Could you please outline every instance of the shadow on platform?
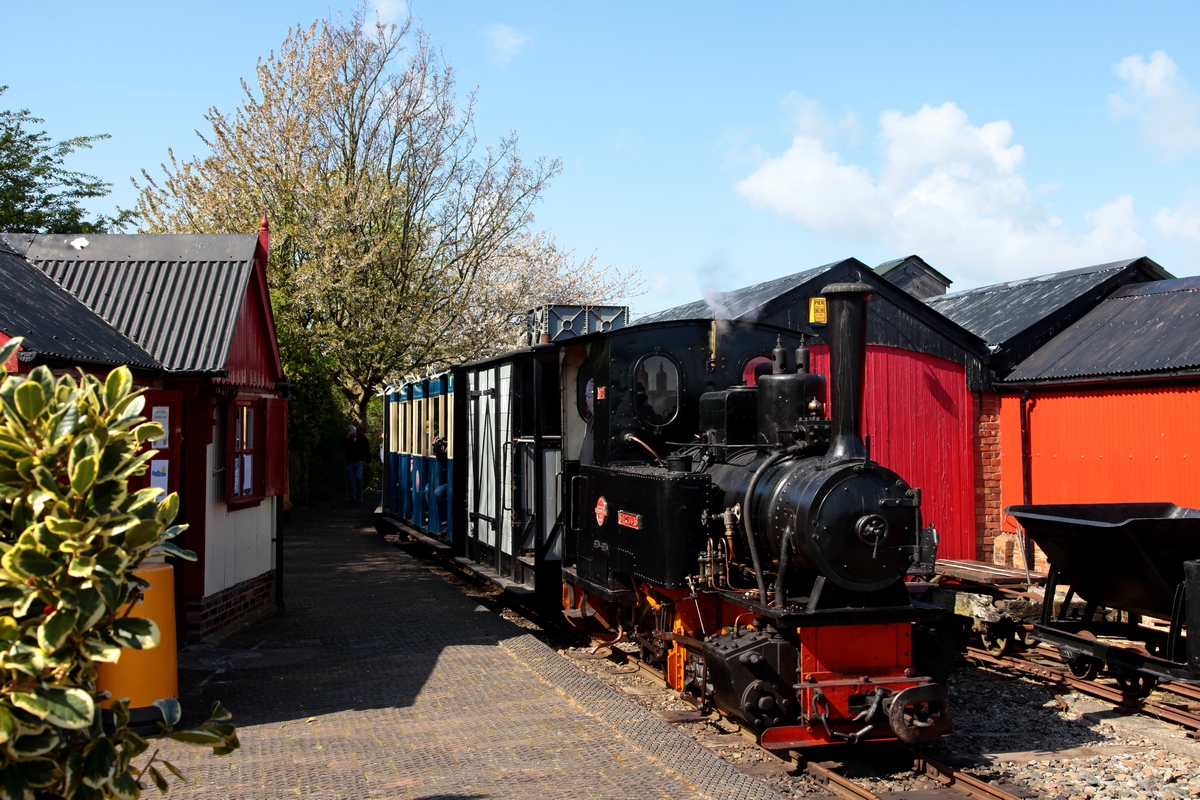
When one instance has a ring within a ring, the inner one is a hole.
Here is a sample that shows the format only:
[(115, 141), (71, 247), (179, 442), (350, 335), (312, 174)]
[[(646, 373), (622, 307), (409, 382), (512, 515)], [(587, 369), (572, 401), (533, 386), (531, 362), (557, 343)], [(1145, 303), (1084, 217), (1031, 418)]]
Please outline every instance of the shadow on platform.
[[(284, 531), (285, 610), (262, 619), (216, 643), (189, 644), (180, 654), (180, 697), (187, 720), (204, 719), (214, 699), (233, 711), (235, 725), (244, 726), (298, 719), (342, 711), (412, 706), (446, 647), (496, 647), (509, 625), (375, 533), (370, 501), (360, 505), (339, 505), (297, 510)], [(524, 633), (511, 625), (511, 636)]]

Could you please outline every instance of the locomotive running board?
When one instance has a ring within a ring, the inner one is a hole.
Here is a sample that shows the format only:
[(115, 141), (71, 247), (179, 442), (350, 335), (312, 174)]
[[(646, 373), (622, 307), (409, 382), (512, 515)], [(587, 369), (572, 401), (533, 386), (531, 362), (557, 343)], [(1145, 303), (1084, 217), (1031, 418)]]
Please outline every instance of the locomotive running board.
[(526, 597), (535, 595), (536, 591), (533, 587), (518, 583), (505, 576), (499, 574), (494, 568), (478, 563), (467, 557), (455, 557), (455, 562), (464, 568), (484, 578), (490, 582), (502, 588), (507, 592), (516, 595)]
[(562, 572), (564, 581), (579, 587), (609, 602), (629, 604), (636, 601), (636, 595), (632, 590), (624, 589), (613, 590), (578, 575), (575, 567), (563, 567)]
[(397, 532), (425, 545), (439, 552), (448, 552), (453, 548), (450, 544), (431, 536), (387, 515), (378, 515), (375, 520), (377, 529), (381, 534), (380, 526), (386, 524)]
[(771, 620), (779, 627), (794, 627), (867, 624), (905, 622), (921, 623), (932, 622), (944, 617), (946, 613), (938, 607), (915, 602), (911, 605), (873, 608), (846, 608), (820, 609), (813, 611), (781, 610), (748, 603), (747, 607)]

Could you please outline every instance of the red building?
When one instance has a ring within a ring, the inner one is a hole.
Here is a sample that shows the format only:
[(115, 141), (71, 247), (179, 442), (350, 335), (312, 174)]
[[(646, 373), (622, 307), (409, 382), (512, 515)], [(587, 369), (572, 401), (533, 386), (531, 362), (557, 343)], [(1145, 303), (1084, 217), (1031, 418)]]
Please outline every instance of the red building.
[[(1200, 509), (1200, 277), (1129, 284), (1117, 290), (1020, 364), (1000, 384), (1001, 504), (1164, 502)], [(1018, 529), (1013, 520), (1005, 518), (1002, 535), (1013, 536)]]
[[(198, 554), (198, 562), (177, 564), (177, 612), (187, 640), (198, 639), (281, 600), (278, 522), (287, 489), (287, 385), (281, 364), (266, 280), (268, 233), (265, 221), (258, 235), (1, 235), (10, 251), (4, 264), (16, 272), (14, 253), (41, 271), (45, 284), (60, 287), (55, 304), (14, 330), (0, 325), (6, 334), (28, 336), (21, 365), (131, 364), (139, 386), (147, 389), (146, 415), (163, 422), (168, 435), (154, 446), (161, 451), (143, 480), (181, 494), (181, 519), (189, 525), (181, 544)], [(91, 356), (87, 340), (103, 350), (103, 359)], [(103, 322), (110, 333), (100, 337), (95, 321)]]
[[(1022, 473), (1012, 453), (1020, 452), (1021, 430), (1014, 412), (1014, 389), (1007, 386), (1024, 361), (1035, 365), (1039, 353), (1051, 351), (1070, 328), (1119, 292), (1172, 276), (1149, 258), (1136, 258), (926, 298), (931, 307), (987, 342), (989, 385), (974, 394), (976, 435), (973, 450), (977, 473), (977, 559), (1013, 566), (1017, 546), (1011, 522), (1003, 519), (1003, 507), (1022, 502)], [(1088, 479), (1084, 474), (1055, 476), (1042, 470), (1045, 481), (1064, 479), (1063, 487)], [(1073, 344), (1081, 355), (1101, 353), (1094, 342)], [(1109, 333), (1114, 342), (1124, 339), (1128, 332), (1121, 326)], [(1076, 428), (1081, 442), (1099, 433)], [(1043, 498), (1034, 502), (1062, 502), (1049, 499), (1043, 488)], [(1070, 397), (1078, 394), (1073, 388), (1063, 388)], [(1081, 411), (1064, 411), (1068, 417)], [(1092, 500), (1103, 501), (1103, 495), (1096, 495)]]

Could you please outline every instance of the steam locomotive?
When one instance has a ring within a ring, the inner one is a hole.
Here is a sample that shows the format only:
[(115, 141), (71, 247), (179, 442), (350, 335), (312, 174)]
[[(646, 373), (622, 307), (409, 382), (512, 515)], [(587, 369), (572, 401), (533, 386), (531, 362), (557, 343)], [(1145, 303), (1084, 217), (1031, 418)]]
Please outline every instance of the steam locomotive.
[[(914, 656), (914, 629), (938, 612), (913, 604), (903, 582), (907, 573), (933, 571), (937, 532), (922, 525), (920, 490), (872, 458), (862, 431), (868, 285), (849, 281), (824, 287), (828, 326), (797, 330), (699, 319), (624, 326), (624, 309), (586, 307), (542, 309), (538, 326), (542, 341), (525, 349), (390, 389), (386, 398), (385, 492), (378, 525), (399, 528), (456, 557), (459, 562), (534, 603), (559, 609), (574, 626), (640, 647), (642, 657), (661, 668), (671, 686), (703, 707), (714, 706), (759, 731), (763, 746), (781, 750), (831, 743), (897, 738), (913, 744), (947, 733), (951, 719), (946, 690)], [(810, 370), (813, 353), (826, 345), (809, 337), (827, 340), (830, 380)]]

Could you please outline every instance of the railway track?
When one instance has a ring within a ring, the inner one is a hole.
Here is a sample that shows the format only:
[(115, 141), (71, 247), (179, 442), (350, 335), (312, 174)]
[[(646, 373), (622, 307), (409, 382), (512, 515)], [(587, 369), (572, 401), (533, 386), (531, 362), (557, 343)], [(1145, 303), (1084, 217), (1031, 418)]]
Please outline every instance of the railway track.
[[(852, 757), (848, 760), (869, 761), (873, 758), (893, 762), (911, 761), (913, 776), (923, 776), (936, 784), (938, 788), (917, 790), (924, 797), (969, 797), (978, 800), (1016, 800), (1033, 797), (1030, 793), (1010, 787), (995, 785), (932, 758), (911, 747), (898, 743), (871, 743), (852, 747), (832, 746), (832, 750)], [(840, 762), (821, 760), (821, 754), (829, 755), (829, 750), (822, 748), (808, 755), (800, 751), (791, 751), (784, 756), (758, 747), (756, 734), (732, 719), (723, 719), (726, 723), (736, 726), (739, 732), (760, 751), (781, 762), (793, 763), (813, 782), (835, 796), (855, 800), (876, 800), (899, 796), (893, 791), (878, 793), (868, 784), (845, 776)], [(635, 653), (611, 648), (609, 654), (592, 653), (574, 656), (577, 661), (613, 661), (619, 665), (629, 665), (620, 674), (639, 672), (648, 676), (666, 690), (665, 677), (661, 671), (641, 660)], [(680, 718), (689, 721), (699, 721), (703, 716)], [(914, 792), (901, 792), (904, 797), (915, 796)]]
[[(912, 748), (898, 744), (879, 744), (872, 747), (896, 750), (913, 758), (913, 773), (923, 774), (954, 794), (982, 800), (1015, 800), (1032, 797), (1028, 792), (1011, 793), (1004, 788), (987, 782), (933, 759)], [(804, 761), (804, 768), (809, 777), (837, 796), (854, 800), (879, 800), (895, 793), (877, 794), (867, 787), (848, 779), (827, 762)], [(926, 796), (933, 796), (925, 792), (921, 793)]]
[[(996, 655), (983, 648), (970, 646), (966, 648), (966, 656), (972, 661), (1010, 672), (1033, 677), (1106, 701), (1122, 711), (1139, 714), (1174, 723), (1186, 729), (1191, 739), (1200, 738), (1200, 715), (1174, 704), (1151, 697), (1137, 698), (1119, 687), (1073, 676), (1065, 665), (1055, 666), (1017, 654)], [(1200, 701), (1200, 688), (1181, 683), (1169, 682), (1161, 684), (1156, 688), (1178, 695), (1186, 700)]]

